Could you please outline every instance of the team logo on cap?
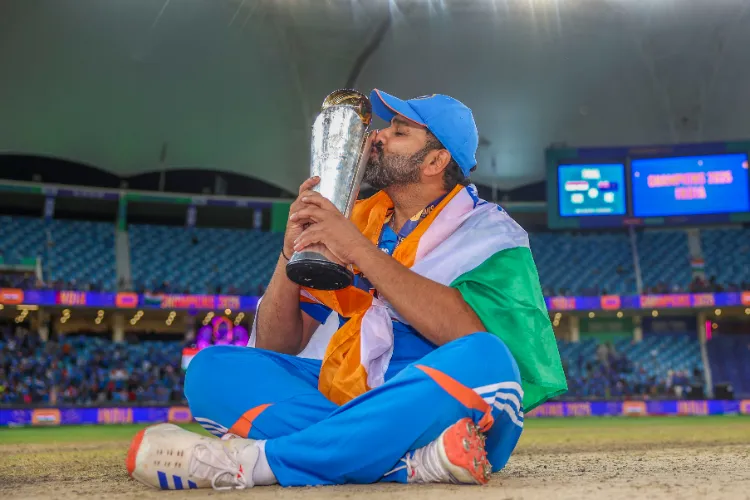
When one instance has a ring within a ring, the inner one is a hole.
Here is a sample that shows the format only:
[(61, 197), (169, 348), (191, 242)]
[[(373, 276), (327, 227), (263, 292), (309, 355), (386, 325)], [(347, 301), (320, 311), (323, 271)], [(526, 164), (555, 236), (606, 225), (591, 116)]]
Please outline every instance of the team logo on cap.
[(438, 94), (432, 94), (430, 95), (425, 95), (413, 98), (412, 100), (417, 100), (428, 99), (433, 97), (437, 95)]

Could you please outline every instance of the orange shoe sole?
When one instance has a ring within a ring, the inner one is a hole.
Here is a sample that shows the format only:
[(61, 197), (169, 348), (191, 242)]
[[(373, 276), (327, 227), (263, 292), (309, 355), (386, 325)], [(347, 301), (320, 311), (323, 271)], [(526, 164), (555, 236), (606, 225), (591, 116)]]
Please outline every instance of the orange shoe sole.
[(132, 476), (136, 466), (136, 457), (145, 433), (147, 428), (144, 428), (136, 434), (131, 443), (127, 454), (126, 461), (126, 465), (128, 473), (132, 478)]
[[(478, 484), (488, 484), (493, 468), (487, 458), (485, 447), (485, 436), (474, 423), (472, 419), (468, 417), (460, 420), (445, 431), (442, 437), (446, 457), (455, 467), (464, 471)], [(459, 478), (460, 481), (469, 477)], [(458, 474), (453, 472), (454, 476)]]

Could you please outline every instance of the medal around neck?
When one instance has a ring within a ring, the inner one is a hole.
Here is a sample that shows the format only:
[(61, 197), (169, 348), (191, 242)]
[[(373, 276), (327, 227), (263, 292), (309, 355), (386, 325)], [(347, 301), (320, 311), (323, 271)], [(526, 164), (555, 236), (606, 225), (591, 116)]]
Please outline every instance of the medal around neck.
[[(314, 189), (334, 204), (347, 218), (351, 216), (371, 150), (373, 134), (368, 130), (372, 116), (371, 103), (366, 96), (354, 90), (337, 90), (326, 97), (312, 128), (310, 176), (320, 176), (320, 182)], [(328, 259), (323, 253), (326, 249), (321, 245), (314, 245), (292, 255), (286, 267), (287, 277), (299, 285), (319, 290), (340, 290), (353, 284), (354, 275), (351, 267)]]

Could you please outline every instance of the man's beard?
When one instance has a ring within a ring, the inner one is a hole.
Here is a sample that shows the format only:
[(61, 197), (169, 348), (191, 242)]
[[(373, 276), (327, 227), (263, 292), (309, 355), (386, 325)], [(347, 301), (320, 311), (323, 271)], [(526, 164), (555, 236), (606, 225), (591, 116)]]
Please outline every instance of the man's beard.
[(383, 150), (382, 145), (376, 143), (375, 147), (377, 151), (375, 156), (369, 159), (365, 172), (363, 181), (367, 183), (375, 189), (380, 190), (395, 186), (401, 186), (420, 182), (420, 166), (429, 152), (429, 148), (425, 148), (411, 155), (390, 154), (386, 155)]

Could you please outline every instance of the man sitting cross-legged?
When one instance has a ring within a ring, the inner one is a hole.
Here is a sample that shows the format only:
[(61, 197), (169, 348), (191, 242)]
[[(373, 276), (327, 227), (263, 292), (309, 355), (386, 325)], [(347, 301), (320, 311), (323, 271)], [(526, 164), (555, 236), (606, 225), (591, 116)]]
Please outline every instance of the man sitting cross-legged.
[[(380, 192), (357, 203), (350, 220), (312, 189), (319, 179), (305, 181), (293, 205), (279, 262), (257, 312), (253, 333), (255, 348), (220, 346), (204, 349), (193, 359), (186, 374), (185, 391), (193, 416), (204, 428), (222, 439), (195, 434), (167, 423), (147, 428), (134, 438), (126, 463), (133, 478), (156, 488), (238, 488), (279, 483), (284, 486), (321, 485), (386, 481), (408, 483), (440, 482), (483, 484), (506, 464), (522, 432), (525, 411), (568, 389), (525, 231), (500, 206), (481, 200), (467, 178), (475, 166), (478, 135), (471, 111), (459, 101), (440, 94), (404, 101), (376, 90), (371, 95), (374, 112), (391, 124), (376, 135), (364, 180)], [(323, 292), (299, 287), (288, 279), (284, 269), (292, 252), (322, 244), (331, 258), (355, 267), (355, 285), (341, 291)], [(338, 327), (327, 344), (323, 360), (298, 357), (320, 325), (332, 316)]]

